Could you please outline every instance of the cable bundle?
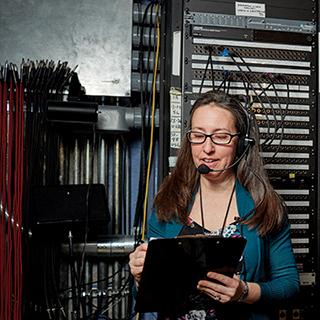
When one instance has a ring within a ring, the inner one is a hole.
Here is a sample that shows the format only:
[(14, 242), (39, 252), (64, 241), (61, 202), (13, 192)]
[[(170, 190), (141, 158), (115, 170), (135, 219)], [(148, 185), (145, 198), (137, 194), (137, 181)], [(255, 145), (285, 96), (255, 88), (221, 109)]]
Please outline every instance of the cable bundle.
[[(68, 62), (59, 62), (55, 65), (54, 61), (42, 61), (34, 63), (28, 60), (25, 64), (24, 60), (21, 67), (26, 94), (26, 130), (28, 145), (27, 152), (28, 162), (30, 166), (28, 169), (29, 185), (59, 184), (57, 167), (58, 159), (57, 138), (56, 134), (51, 127), (47, 126), (45, 106), (47, 100), (62, 100), (65, 93), (66, 88), (69, 84), (71, 78), (75, 73), (76, 66), (72, 71), (68, 66)], [(50, 153), (50, 157), (46, 156)]]
[(26, 287), (26, 297), (31, 301), (34, 282), (39, 280), (39, 273), (35, 274), (32, 270), (36, 269), (36, 252), (38, 248), (31, 247), (28, 241), (23, 243), (22, 239), (27, 240), (27, 233), (22, 231), (29, 230), (28, 193), (28, 187), (36, 184), (40, 185), (57, 181), (58, 140), (52, 129), (47, 127), (44, 106), (47, 99), (61, 99), (70, 79), (74, 74), (74, 70), (69, 69), (66, 62), (55, 65), (52, 61), (45, 61), (35, 62), (22, 60), (20, 70), (15, 64), (7, 63), (0, 67), (0, 146), (1, 150), (0, 157), (0, 273), (0, 319), (17, 320), (22, 318), (23, 303), (22, 298), (22, 276), (24, 272), (28, 283)]
[[(263, 139), (260, 144), (263, 151), (270, 147), (273, 143), (277, 135), (280, 135), (279, 142), (272, 156), (264, 164), (271, 163), (279, 151), (282, 144), (284, 129), (284, 122), (289, 106), (289, 84), (285, 75), (265, 73), (263, 74), (254, 73), (251, 69), (249, 65), (241, 55), (234, 49), (221, 46), (215, 47), (208, 45), (204, 47), (208, 53), (208, 58), (199, 90), (199, 94), (201, 94), (208, 71), (209, 64), (211, 65), (212, 81), (212, 89), (222, 90), (230, 94), (240, 87), (244, 94), (237, 94), (236, 98), (244, 103), (245, 107), (256, 126), (258, 133), (261, 129), (258, 123), (258, 117), (263, 115), (257, 116), (254, 111), (254, 105), (259, 105), (266, 120), (266, 126)], [(238, 71), (234, 73), (224, 71), (224, 77), (217, 87), (215, 85), (212, 56), (214, 49), (229, 63), (231, 63), (237, 67)], [(286, 89), (285, 108), (282, 108), (281, 103), (276, 85), (278, 83), (284, 83)], [(241, 81), (243, 86), (236, 87), (231, 85), (237, 81)], [(268, 91), (273, 94), (270, 97)]]
[(0, 110), (1, 132), (0, 181), (1, 213), (0, 240), (1, 238), (0, 264), (1, 268), (0, 287), (1, 292), (0, 307), (0, 319), (16, 320), (21, 319), (22, 293), (22, 214), (24, 163), (23, 147), (24, 127), (24, 92), (22, 83), (18, 78), (18, 74), (16, 66), (7, 63), (5, 67), (1, 67), (0, 80)]
[[(45, 60), (33, 62), (29, 60), (21, 64), (22, 76), (22, 81), (25, 88), (25, 141), (26, 175), (25, 183), (26, 197), (26, 202), (30, 199), (29, 192), (32, 186), (59, 185), (59, 133), (46, 121), (46, 106), (47, 100), (62, 100), (68, 93), (67, 89), (70, 89), (70, 84), (76, 68), (70, 69), (67, 62), (60, 62), (56, 64), (52, 61)], [(64, 315), (64, 311), (58, 296), (58, 275), (56, 271), (58, 260), (51, 258), (56, 255), (56, 244), (47, 244), (35, 231), (33, 236), (24, 248), (29, 252), (24, 255), (24, 269), (26, 276), (26, 287), (25, 291), (26, 301), (26, 315), (31, 318), (56, 318), (60, 314)], [(34, 230), (34, 217), (28, 203), (26, 203), (26, 214), (23, 220), (24, 230)]]
[[(156, 82), (159, 56), (160, 52), (160, 25), (159, 16), (160, 10), (159, 8), (161, 1), (150, 1), (150, 2), (145, 9), (142, 20), (139, 24), (140, 32), (139, 59), (140, 81), (140, 97), (142, 112), (141, 121), (142, 119), (141, 134), (141, 148), (140, 169), (139, 190), (134, 221), (134, 227), (137, 232), (136, 237), (138, 242), (144, 240), (144, 236), (146, 223), (146, 213), (148, 202), (148, 192), (152, 159), (153, 155), (154, 129), (154, 117), (156, 105)], [(153, 49), (151, 46), (151, 34), (149, 34), (149, 45), (146, 49), (143, 44), (143, 32), (147, 20), (147, 16), (149, 11), (151, 17), (153, 10), (155, 13), (155, 26), (156, 31), (154, 35), (155, 39), (154, 41), (156, 45)], [(154, 70), (149, 70), (149, 63), (146, 64), (148, 70), (144, 70), (143, 61), (143, 53), (147, 50), (147, 60), (151, 59), (151, 51), (154, 50)], [(144, 71), (146, 71), (146, 81), (148, 81), (149, 75), (152, 71), (153, 76), (152, 87), (152, 92), (148, 92), (148, 85), (146, 84), (144, 89), (142, 76)], [(145, 117), (146, 113), (151, 114), (150, 133), (150, 138), (147, 132), (147, 125), (145, 122)]]

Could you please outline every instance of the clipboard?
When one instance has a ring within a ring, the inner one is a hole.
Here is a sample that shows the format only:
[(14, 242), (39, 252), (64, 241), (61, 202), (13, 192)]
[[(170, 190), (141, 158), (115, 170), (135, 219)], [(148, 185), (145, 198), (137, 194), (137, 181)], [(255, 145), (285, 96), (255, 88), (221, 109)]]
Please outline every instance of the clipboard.
[(148, 246), (144, 267), (142, 273), (136, 300), (135, 309), (136, 312), (168, 312), (173, 311), (187, 304), (190, 298), (194, 295), (198, 294), (197, 283), (202, 279), (207, 279), (207, 272), (214, 271), (232, 277), (237, 267), (247, 241), (246, 239), (241, 237), (233, 238), (226, 238), (211, 236), (188, 236), (169, 239), (159, 239), (151, 240)]

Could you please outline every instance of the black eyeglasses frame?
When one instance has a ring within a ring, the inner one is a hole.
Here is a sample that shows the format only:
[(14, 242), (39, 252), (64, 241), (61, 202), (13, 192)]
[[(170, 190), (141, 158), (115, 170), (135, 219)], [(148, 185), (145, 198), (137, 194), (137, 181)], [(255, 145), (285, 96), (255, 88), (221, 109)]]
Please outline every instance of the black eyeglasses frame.
[[(206, 134), (202, 132), (189, 130), (186, 134), (188, 141), (193, 144), (201, 144), (205, 142), (208, 137), (210, 137), (210, 139), (214, 144), (221, 145), (226, 145), (230, 144), (233, 138), (241, 135), (241, 132), (235, 133), (237, 134), (232, 134), (223, 132), (219, 132), (210, 134)], [(230, 138), (229, 142), (225, 143), (219, 143), (214, 141), (212, 137), (213, 135), (217, 135), (218, 134), (225, 134), (229, 136), (230, 136)], [(196, 133), (203, 134), (205, 138), (204, 139), (202, 142), (192, 142), (190, 139), (190, 134), (192, 133)]]

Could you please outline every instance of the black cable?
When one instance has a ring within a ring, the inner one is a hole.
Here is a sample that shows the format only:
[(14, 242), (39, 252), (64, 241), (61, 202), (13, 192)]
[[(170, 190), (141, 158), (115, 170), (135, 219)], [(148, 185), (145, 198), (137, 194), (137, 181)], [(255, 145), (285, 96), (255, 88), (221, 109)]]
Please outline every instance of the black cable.
[[(151, 3), (150, 10), (150, 20), (149, 35), (149, 39), (147, 55), (147, 60), (146, 77), (146, 87), (148, 84), (149, 74), (150, 74), (149, 61), (152, 49), (151, 41), (152, 31), (152, 23), (151, 25), (152, 19), (152, 12), (154, 7), (154, 3)], [(147, 86), (146, 89), (145, 101), (149, 101), (146, 104), (147, 109), (150, 115), (150, 108), (152, 96), (152, 90), (150, 93), (147, 88)], [(154, 32), (154, 42), (156, 38), (156, 32)], [(148, 116), (148, 118), (149, 122), (148, 120), (147, 126), (148, 128), (150, 121)], [(155, 54), (154, 56), (154, 63), (155, 61)], [(152, 47), (155, 48), (155, 46)]]
[(225, 75), (222, 81), (217, 89), (218, 92), (224, 84), (225, 85), (227, 79), (230, 77), (230, 73), (225, 71), (225, 73), (224, 71)]
[(143, 90), (143, 40), (142, 42), (143, 34), (143, 25), (145, 20), (147, 8), (152, 4), (149, 4), (146, 8), (143, 19), (139, 26), (140, 34), (139, 57), (139, 61), (140, 83), (140, 93), (141, 115), (141, 142), (140, 163), (140, 167), (139, 188), (137, 202), (134, 223), (134, 227), (136, 228), (135, 232), (139, 232), (137, 230), (139, 227), (139, 220), (141, 219), (142, 211), (142, 204), (144, 184), (146, 174), (145, 153), (145, 110)]
[[(146, 107), (146, 103), (144, 99), (143, 77), (142, 78), (143, 72), (143, 30), (145, 21), (147, 16), (147, 12), (149, 8), (154, 2), (150, 2), (146, 7), (142, 21), (140, 25), (140, 44), (139, 59), (140, 71), (141, 109), (141, 143), (140, 164), (140, 168), (139, 187), (136, 207), (134, 220), (135, 234), (135, 238), (137, 243), (142, 237), (139, 230), (141, 230), (142, 223), (143, 207), (145, 191), (146, 183), (146, 169), (147, 165), (146, 150), (147, 141), (146, 140), (146, 128), (145, 123)], [(148, 87), (148, 79), (146, 79), (146, 92)]]
[[(118, 293), (112, 297), (112, 299), (107, 302), (103, 307), (99, 307), (95, 306), (92, 304), (90, 305), (96, 308), (96, 311), (91, 315), (88, 316), (94, 316), (93, 320), (94, 319), (97, 319), (99, 316), (110, 308), (109, 305), (113, 303), (116, 299), (120, 297), (121, 299), (123, 298), (122, 293), (127, 287), (127, 286), (133, 277), (130, 272), (128, 276), (128, 278), (124, 277), (120, 280), (122, 281), (125, 279), (126, 279), (125, 283), (120, 288)], [(117, 302), (120, 303), (121, 300)]]
[(52, 309), (52, 308), (49, 304), (48, 290), (47, 286), (48, 282), (47, 275), (47, 260), (48, 262), (47, 249), (45, 245), (44, 250), (44, 268), (43, 273), (44, 293), (45, 299), (46, 309), (48, 316), (49, 319), (52, 319), (52, 313), (51, 315)]
[(51, 268), (52, 281), (53, 285), (54, 294), (58, 303), (59, 309), (62, 314), (63, 318), (67, 319), (67, 317), (66, 315), (60, 299), (58, 291), (58, 287), (56, 281), (55, 273), (54, 272), (55, 268), (54, 263), (55, 262), (54, 257), (53, 251), (52, 250)]
[(76, 68), (77, 70), (78, 65), (76, 65), (72, 70), (69, 68), (65, 75), (65, 79), (64, 80), (60, 86), (58, 92), (60, 92), (61, 95), (63, 93), (63, 89), (66, 84), (69, 80), (75, 73)]
[(62, 98), (62, 94), (59, 90), (60, 87), (63, 82), (63, 78), (65, 75), (66, 70), (68, 62), (63, 62), (61, 65), (60, 73), (58, 73), (58, 76), (56, 84), (56, 98), (57, 100), (61, 100)]
[[(254, 79), (258, 85), (261, 91), (261, 93), (257, 95), (256, 94), (256, 98), (260, 98), (260, 97), (263, 93), (265, 97), (266, 98), (271, 109), (275, 120), (275, 130), (276, 132), (277, 130), (277, 124), (275, 111), (266, 91), (269, 88), (263, 88), (261, 84), (258, 80), (255, 75), (252, 71), (250, 67), (238, 52), (234, 51), (234, 52), (239, 58), (249, 71), (249, 72)], [(270, 127), (268, 126), (268, 137), (262, 144), (261, 142), (262, 147), (263, 145), (268, 143), (272, 143), (273, 140), (275, 135), (275, 131), (270, 139), (269, 135), (270, 137)], [(263, 103), (262, 106), (265, 112), (267, 118), (269, 117), (265, 107)], [(275, 93), (277, 97), (277, 93), (275, 89)], [(253, 90), (255, 91), (255, 90), (252, 85)], [(232, 58), (233, 58), (231, 54), (230, 56)], [(240, 67), (238, 64), (238, 68)], [(232, 60), (236, 61), (235, 59)]]
[[(48, 82), (49, 91), (48, 89), (49, 95), (49, 99), (51, 100), (56, 99), (56, 98), (53, 93), (54, 92), (53, 88), (54, 90), (55, 83), (58, 76), (60, 66), (60, 62), (59, 61)], [(51, 85), (49, 88), (50, 83), (51, 81)]]
[(79, 273), (78, 292), (78, 310), (80, 311), (81, 292), (82, 292), (81, 288), (83, 284), (82, 284), (84, 280), (84, 269), (85, 251), (88, 237), (89, 227), (88, 228), (89, 216), (90, 206), (91, 186), (93, 182), (94, 155), (95, 151), (96, 137), (96, 126), (97, 125), (93, 124), (93, 138), (92, 147), (91, 164), (90, 162), (91, 167), (90, 169), (89, 184), (87, 189), (86, 198), (86, 207), (85, 228), (85, 235), (83, 249), (81, 259), (81, 264)]
[(199, 90), (199, 94), (200, 96), (204, 85), (204, 83), (208, 70), (209, 63), (210, 63), (212, 72), (212, 84), (213, 90), (215, 87), (214, 82), (213, 71), (213, 67), (212, 56), (213, 46), (208, 45), (204, 47), (206, 48), (204, 49), (208, 50), (208, 57), (205, 69), (203, 75)]
[[(136, 314), (138, 313), (134, 312), (133, 313), (124, 318), (120, 319), (112, 319), (106, 315), (99, 315), (99, 318), (103, 318), (109, 320), (129, 320), (136, 316)], [(96, 318), (91, 318), (95, 316), (93, 315), (91, 315), (86, 319), (90, 320), (94, 320)]]
[[(225, 48), (221, 46), (221, 49), (223, 49), (223, 51), (220, 55), (225, 56), (229, 55), (229, 56), (238, 68), (241, 73), (247, 82), (250, 86), (253, 91), (256, 92), (256, 90), (253, 86), (251, 82), (248, 78), (244, 71), (243, 71), (241, 67), (234, 57), (233, 54), (230, 54), (229, 51)], [(239, 54), (234, 51), (233, 51), (240, 59), (243, 63), (245, 67), (249, 70), (249, 72), (253, 78), (254, 78), (261, 89), (263, 92), (264, 90), (260, 83), (252, 72), (250, 68), (244, 60), (239, 55)], [(264, 110), (266, 110), (262, 101), (259, 95), (256, 95), (261, 106)], [(271, 135), (270, 134), (270, 126), (269, 119), (270, 118), (266, 117), (267, 120), (268, 130), (267, 136)], [(269, 104), (271, 105), (271, 103), (267, 95), (265, 93), (265, 96)], [(268, 139), (269, 138), (265, 139), (268, 140)]]
[(98, 280), (90, 282), (85, 283), (83, 284), (84, 286), (96, 284), (100, 282), (102, 282), (108, 280), (112, 278), (117, 274), (123, 271), (121, 270), (129, 263), (129, 259), (127, 259), (119, 268), (118, 270), (111, 275), (103, 279)]
[(286, 77), (285, 79), (287, 87), (287, 102), (286, 107), (283, 114), (282, 113), (282, 108), (281, 111), (281, 121), (279, 124), (279, 128), (281, 128), (282, 129), (280, 138), (279, 143), (276, 150), (271, 158), (266, 161), (265, 161), (264, 165), (265, 164), (271, 163), (278, 153), (282, 145), (283, 138), (284, 132), (284, 121), (287, 114), (288, 109), (289, 105), (289, 87)]
[(68, 239), (69, 237), (69, 251), (70, 265), (71, 271), (72, 295), (72, 302), (73, 308), (72, 312), (74, 316), (75, 314), (77, 319), (79, 314), (77, 297), (76, 288), (76, 278), (75, 263), (73, 253), (73, 236), (71, 231), (70, 229)]
[(220, 232), (220, 236), (223, 236), (223, 232), (226, 224), (227, 219), (231, 204), (233, 196), (235, 192), (235, 189), (236, 185), (235, 183), (233, 188), (232, 191), (228, 204), (225, 216), (222, 227)]
[[(269, 87), (272, 86), (274, 90), (276, 96), (277, 102), (278, 105), (281, 113), (281, 118), (282, 116), (282, 114), (281, 105), (277, 91), (274, 84), (275, 78), (273, 79), (272, 80), (268, 74), (265, 74), (265, 76), (269, 81), (270, 79), (270, 84), (264, 89), (267, 90), (268, 90)], [(278, 130), (280, 126), (278, 126), (277, 119), (276, 120), (276, 115), (275, 111), (273, 107), (273, 104), (270, 105), (274, 118), (275, 124), (274, 129), (275, 129), (271, 139), (269, 140), (273, 141)], [(261, 92), (260, 96), (262, 94)]]
[[(113, 303), (117, 298), (120, 298), (122, 299), (123, 297), (121, 298), (122, 293), (126, 288), (126, 287), (130, 281), (131, 277), (133, 277), (131, 273), (130, 273), (127, 279), (124, 284), (123, 284), (119, 290), (119, 292), (111, 298), (105, 306), (104, 306), (100, 312), (100, 314), (104, 313), (105, 312), (110, 308), (109, 305)], [(110, 319), (109, 316), (108, 319)], [(120, 299), (120, 301), (118, 303), (121, 301)]]
[[(233, 78), (229, 77), (224, 86), (224, 90), (228, 95), (229, 93), (229, 92), (231, 85), (232, 79)], [(227, 84), (227, 88), (226, 86)]]
[(202, 235), (204, 235), (205, 234), (204, 229), (204, 218), (203, 209), (202, 196), (202, 192), (200, 178), (199, 180), (199, 187), (200, 203), (201, 218), (202, 226)]

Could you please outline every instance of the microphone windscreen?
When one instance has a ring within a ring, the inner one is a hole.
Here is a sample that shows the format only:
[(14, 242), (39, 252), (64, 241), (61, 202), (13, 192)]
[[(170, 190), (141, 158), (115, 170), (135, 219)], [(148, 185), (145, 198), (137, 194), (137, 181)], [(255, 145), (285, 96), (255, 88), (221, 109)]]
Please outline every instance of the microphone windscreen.
[(207, 174), (211, 171), (212, 171), (207, 165), (203, 164), (201, 164), (197, 169), (200, 174)]

